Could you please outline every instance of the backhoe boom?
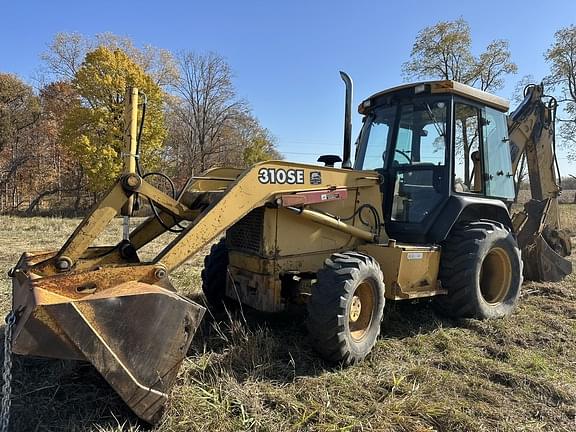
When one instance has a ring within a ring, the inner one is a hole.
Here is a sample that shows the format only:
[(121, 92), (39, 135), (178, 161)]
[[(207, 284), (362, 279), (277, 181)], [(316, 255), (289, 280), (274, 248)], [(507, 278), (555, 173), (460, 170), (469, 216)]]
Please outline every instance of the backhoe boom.
[[(528, 279), (535, 280), (559, 281), (572, 271), (572, 264), (563, 257), (571, 254), (571, 244), (569, 234), (561, 229), (558, 198), (561, 192), (559, 182), (555, 148), (555, 122), (556, 100), (545, 95), (543, 85), (527, 85), (525, 92), (525, 99), (508, 118), (508, 125), (511, 148), (513, 172), (517, 173), (522, 158), (526, 158), (531, 195), (531, 200), (524, 206), (524, 210), (514, 216), (513, 222), (525, 263), (525, 274)], [(548, 103), (543, 101), (548, 97)]]

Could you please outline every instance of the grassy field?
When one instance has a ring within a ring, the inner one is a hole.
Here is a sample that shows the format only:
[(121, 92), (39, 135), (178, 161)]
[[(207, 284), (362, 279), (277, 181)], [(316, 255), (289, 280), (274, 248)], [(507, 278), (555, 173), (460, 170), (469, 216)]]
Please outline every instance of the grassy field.
[[(364, 363), (347, 369), (333, 368), (317, 358), (307, 338), (303, 319), (283, 316), (266, 319), (248, 311), (231, 318), (205, 320), (182, 367), (163, 421), (153, 429), (139, 422), (92, 367), (85, 363), (15, 357), (11, 431), (242, 431), (432, 431), (576, 431), (576, 275), (560, 283), (525, 283), (518, 311), (508, 319), (485, 322), (470, 320), (454, 321), (435, 315), (428, 303), (388, 303), (381, 337), (373, 353)], [(25, 219), (2, 217), (0, 221), (0, 268), (8, 269), (24, 250), (57, 249), (73, 229), (79, 220), (40, 218)], [(183, 266), (173, 277), (174, 284), (182, 293), (198, 298), (202, 255)], [(562, 206), (563, 223), (576, 234), (576, 206)], [(6, 314), (9, 308), (9, 280), (4, 276), (1, 281), (1, 313)], [(120, 224), (118, 220), (100, 239), (102, 243), (115, 242), (120, 236)], [(157, 242), (147, 250), (148, 255), (160, 246)]]

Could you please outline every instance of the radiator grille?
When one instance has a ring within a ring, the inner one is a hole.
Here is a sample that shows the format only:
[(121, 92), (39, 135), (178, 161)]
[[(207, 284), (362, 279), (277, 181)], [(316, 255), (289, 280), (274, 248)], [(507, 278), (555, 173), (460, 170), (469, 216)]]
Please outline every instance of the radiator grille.
[(262, 207), (253, 210), (231, 227), (227, 231), (226, 235), (228, 248), (232, 250), (236, 250), (244, 252), (260, 253), (262, 248), (263, 222), (264, 218), (264, 208)]

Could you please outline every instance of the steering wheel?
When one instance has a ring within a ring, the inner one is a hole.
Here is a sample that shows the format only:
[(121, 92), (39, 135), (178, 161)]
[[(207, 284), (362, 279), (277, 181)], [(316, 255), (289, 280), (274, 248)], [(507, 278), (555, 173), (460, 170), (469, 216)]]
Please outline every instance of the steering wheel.
[(411, 158), (406, 152), (399, 150), (395, 149), (395, 152), (398, 153), (407, 159), (408, 163), (412, 163)]

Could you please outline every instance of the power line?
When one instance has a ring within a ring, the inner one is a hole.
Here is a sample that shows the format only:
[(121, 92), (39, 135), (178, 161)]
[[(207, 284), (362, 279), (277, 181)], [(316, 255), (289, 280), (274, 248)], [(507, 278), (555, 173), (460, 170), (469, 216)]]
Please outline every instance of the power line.
[(285, 154), (302, 155), (306, 155), (319, 156), (319, 153), (300, 152), (290, 152), (282, 151), (280, 150), (281, 153)]
[(326, 144), (330, 144), (331, 142), (332, 141), (318, 140), (307, 138), (283, 138), (279, 137), (277, 138), (281, 141), (299, 143), (311, 143)]

